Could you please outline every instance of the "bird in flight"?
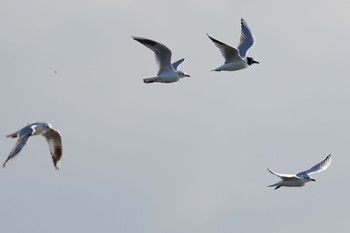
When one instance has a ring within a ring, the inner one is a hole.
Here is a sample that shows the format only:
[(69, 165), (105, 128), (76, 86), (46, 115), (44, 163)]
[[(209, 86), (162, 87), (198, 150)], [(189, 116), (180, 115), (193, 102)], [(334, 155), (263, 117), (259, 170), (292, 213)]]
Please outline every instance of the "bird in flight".
[(331, 162), (331, 155), (328, 155), (323, 161), (317, 164), (311, 168), (305, 171), (300, 172), (294, 175), (295, 174), (282, 174), (276, 173), (268, 169), (269, 172), (277, 176), (282, 179), (282, 180), (274, 184), (267, 186), (270, 187), (275, 187), (275, 190), (283, 186), (288, 187), (300, 187), (306, 185), (307, 182), (313, 181), (317, 181), (309, 175), (311, 174), (319, 172), (320, 172), (327, 169), (329, 166)]
[(60, 162), (62, 154), (62, 146), (61, 135), (57, 130), (53, 129), (51, 125), (47, 123), (39, 122), (37, 123), (29, 124), (16, 132), (6, 136), (12, 138), (17, 138), (17, 141), (3, 165), (4, 167), (20, 152), (27, 142), (30, 136), (40, 135), (44, 136), (47, 140), (54, 165), (57, 170), (58, 170), (60, 166)]
[(247, 53), (250, 48), (254, 45), (255, 41), (254, 37), (249, 28), (247, 24), (243, 18), (241, 18), (241, 33), (240, 42), (237, 48), (233, 47), (222, 42), (212, 37), (208, 34), (207, 35), (214, 43), (220, 50), (221, 53), (225, 60), (224, 64), (217, 68), (211, 71), (233, 71), (243, 69), (255, 63), (259, 64), (259, 62), (255, 60), (251, 57), (247, 57)]
[(180, 78), (189, 77), (191, 76), (182, 71), (177, 70), (178, 66), (186, 59), (183, 58), (171, 64), (171, 57), (172, 53), (171, 50), (164, 45), (155, 41), (148, 39), (140, 37), (131, 37), (135, 40), (139, 42), (147, 47), (152, 50), (155, 54), (157, 63), (158, 63), (159, 69), (156, 77), (148, 78), (143, 79), (144, 83), (152, 83), (156, 82), (165, 83), (170, 83), (178, 81)]

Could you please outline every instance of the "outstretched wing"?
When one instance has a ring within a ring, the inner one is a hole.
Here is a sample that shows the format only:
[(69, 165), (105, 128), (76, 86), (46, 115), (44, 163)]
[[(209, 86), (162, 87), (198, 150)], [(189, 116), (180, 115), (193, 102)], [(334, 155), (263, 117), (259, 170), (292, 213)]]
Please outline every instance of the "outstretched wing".
[(49, 147), (50, 152), (52, 157), (55, 168), (58, 170), (60, 166), (60, 162), (62, 154), (62, 142), (60, 134), (58, 131), (52, 129), (44, 133), (43, 135), (47, 140)]
[[(4, 168), (9, 161), (10, 161), (20, 152), (27, 142), (29, 138), (32, 134), (33, 132), (33, 128), (29, 126), (25, 127), (17, 132), (17, 136), (18, 138), (14, 146), (5, 162), (4, 161), (3, 166)], [(8, 137), (15, 137), (16, 133), (8, 135), (6, 136)]]
[(268, 168), (267, 169), (270, 173), (279, 177), (283, 180), (299, 180), (299, 179), (296, 175), (288, 174), (282, 174), (274, 172)]
[(323, 161), (317, 164), (311, 168), (305, 171), (303, 171), (297, 174), (297, 176), (308, 175), (315, 173), (320, 172), (327, 169), (328, 168), (330, 164), (332, 159), (331, 160), (331, 155), (328, 155)]
[(185, 61), (185, 58), (183, 58), (179, 60), (173, 63), (172, 62), (172, 66), (174, 70), (177, 70), (178, 66), (184, 61)]
[(253, 46), (255, 42), (254, 37), (250, 30), (248, 25), (242, 17), (241, 20), (241, 35), (240, 42), (238, 48), (240, 55), (243, 58), (247, 57), (247, 53), (249, 49)]
[(225, 64), (226, 63), (234, 61), (240, 61), (242, 60), (239, 54), (239, 51), (235, 48), (224, 43), (220, 41), (215, 39), (207, 34), (207, 35), (220, 50), (221, 53), (225, 60)]
[(171, 50), (164, 45), (155, 41), (148, 39), (140, 37), (131, 37), (135, 40), (141, 43), (150, 49), (155, 53), (157, 64), (158, 62), (159, 69), (158, 74), (164, 72), (164, 71), (173, 70), (172, 66), (171, 65), (171, 57), (172, 53)]

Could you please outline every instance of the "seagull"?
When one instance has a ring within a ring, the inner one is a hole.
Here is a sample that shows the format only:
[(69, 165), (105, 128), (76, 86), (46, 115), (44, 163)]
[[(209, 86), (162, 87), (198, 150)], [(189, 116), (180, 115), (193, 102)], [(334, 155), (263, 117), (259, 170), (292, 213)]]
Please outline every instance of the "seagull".
[(306, 185), (307, 182), (313, 181), (317, 181), (310, 176), (308, 175), (315, 173), (320, 172), (327, 169), (329, 166), (331, 162), (331, 155), (328, 155), (323, 161), (317, 164), (311, 168), (305, 171), (299, 172), (299, 173), (295, 175), (291, 174), (282, 174), (276, 173), (268, 169), (269, 172), (281, 178), (282, 180), (274, 184), (267, 186), (270, 187), (275, 187), (275, 190), (283, 186), (288, 187), (300, 187)]
[(233, 71), (243, 69), (255, 63), (259, 64), (259, 62), (250, 57), (247, 57), (247, 51), (255, 44), (254, 38), (246, 22), (241, 17), (241, 35), (240, 42), (237, 49), (220, 41), (215, 39), (208, 34), (207, 35), (214, 43), (220, 50), (222, 55), (225, 59), (225, 63), (219, 67), (211, 71)]
[(61, 135), (57, 130), (53, 129), (51, 125), (47, 123), (39, 122), (37, 123), (29, 124), (18, 131), (6, 136), (12, 138), (17, 138), (17, 141), (3, 165), (4, 168), (7, 163), (11, 161), (22, 149), (24, 147), (30, 136), (39, 135), (43, 135), (47, 140), (55, 168), (59, 170), (61, 155), (62, 157), (62, 146)]
[(186, 59), (183, 58), (171, 64), (171, 57), (172, 53), (171, 50), (164, 45), (155, 41), (148, 39), (140, 37), (131, 37), (135, 40), (141, 43), (150, 49), (155, 53), (157, 64), (158, 62), (159, 70), (156, 77), (148, 78), (143, 79), (144, 83), (154, 83), (152, 82), (170, 83), (175, 82), (184, 77), (189, 77), (191, 76), (181, 71), (177, 71), (178, 66)]

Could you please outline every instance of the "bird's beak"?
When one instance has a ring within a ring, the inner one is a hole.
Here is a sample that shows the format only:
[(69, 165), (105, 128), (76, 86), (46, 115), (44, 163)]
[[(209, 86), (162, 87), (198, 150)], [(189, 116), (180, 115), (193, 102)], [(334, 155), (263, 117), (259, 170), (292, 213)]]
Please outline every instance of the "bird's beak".
[(309, 179), (312, 181), (316, 182), (316, 180), (314, 179)]
[(186, 74), (185, 77), (190, 77), (190, 75), (188, 74)]
[(254, 60), (253, 63), (261, 64), (259, 62)]

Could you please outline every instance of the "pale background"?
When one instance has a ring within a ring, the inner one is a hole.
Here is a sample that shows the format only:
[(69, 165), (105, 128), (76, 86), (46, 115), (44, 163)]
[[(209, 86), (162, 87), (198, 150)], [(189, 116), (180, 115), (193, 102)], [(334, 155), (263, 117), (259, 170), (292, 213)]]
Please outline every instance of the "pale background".
[[(30, 138), (26, 146), (15, 160), (0, 172), (0, 223), (1, 233), (67, 233), (72, 232), (137, 233), (318, 232), (346, 232), (350, 231), (349, 216), (349, 184), (350, 81), (349, 77), (350, 1), (224, 1), (180, 0), (176, 1), (36, 0), (1, 0), (0, 5), (1, 44), (0, 49), (0, 102), (1, 106), (0, 145), (1, 163), (6, 159), (16, 140), (4, 138), (29, 123), (40, 121), (48, 122), (61, 132), (63, 139), (63, 158), (60, 172), (54, 169), (45, 139), (41, 137)], [(261, 63), (240, 72), (209, 72), (223, 63), (223, 58), (206, 33), (235, 47), (239, 41), (241, 16), (247, 21), (256, 39), (256, 46), (248, 53)], [(192, 76), (172, 84), (143, 84), (142, 78), (154, 76), (157, 72), (153, 52), (130, 37), (141, 36), (165, 43), (173, 52), (173, 61), (183, 57), (187, 59), (179, 68)], [(333, 162), (327, 171), (314, 175), (317, 181), (302, 188), (281, 188), (276, 191), (266, 186), (279, 179), (266, 171), (267, 166), (276, 172), (293, 173), (307, 169), (324, 159), (329, 154), (333, 154)]]

